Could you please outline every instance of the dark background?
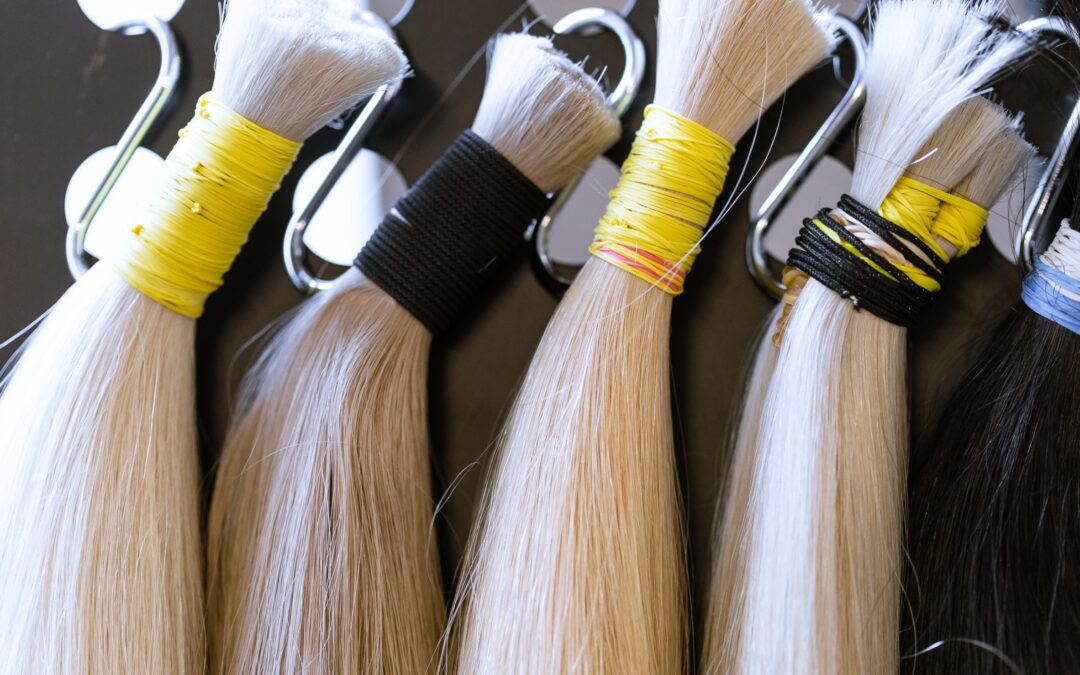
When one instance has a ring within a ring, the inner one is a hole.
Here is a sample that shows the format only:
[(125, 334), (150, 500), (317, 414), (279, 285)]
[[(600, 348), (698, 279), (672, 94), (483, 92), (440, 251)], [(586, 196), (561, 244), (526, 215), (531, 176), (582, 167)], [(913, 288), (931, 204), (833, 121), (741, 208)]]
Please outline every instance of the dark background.
[[(5, 0), (0, 7), (5, 36), (0, 42), (0, 207), (0, 342), (42, 314), (71, 283), (64, 261), (64, 195), (69, 177), (83, 159), (100, 148), (115, 143), (141, 101), (157, 70), (157, 46), (149, 36), (131, 37), (101, 31), (84, 17), (74, 0)], [(771, 303), (752, 283), (742, 259), (748, 209), (744, 195), (707, 241), (684, 295), (676, 302), (672, 338), (676, 432), (689, 524), (695, 615), (699, 614), (709, 563), (710, 533), (725, 444), (749, 349)], [(433, 463), (439, 491), (457, 482), (440, 515), (439, 526), (447, 577), (452, 580), (467, 535), (490, 444), (557, 300), (523, 259), (457, 331), (436, 341), (431, 363)], [(368, 144), (388, 158), (400, 155), (399, 168), (412, 183), (471, 120), (482, 89), (485, 67), (481, 57), (450, 96), (443, 97), (448, 85), (501, 25), (516, 29), (534, 16), (514, 0), (420, 0), (396, 30), (415, 71)], [(232, 393), (250, 355), (236, 353), (258, 330), (302, 299), (289, 282), (280, 259), (280, 241), (299, 169), (336, 144), (340, 133), (325, 130), (312, 140), (235, 264), (224, 288), (213, 296), (199, 325), (197, 344), (202, 453), (209, 488)], [(1017, 298), (1018, 271), (986, 244), (952, 266), (948, 291), (919, 329), (912, 331), (913, 430), (919, 434), (981, 336)], [(218, 7), (211, 0), (189, 0), (172, 24), (184, 53), (183, 79), (174, 105), (145, 144), (164, 156), (200, 94), (210, 89)], [(1029, 137), (1048, 153), (1073, 99), (1060, 68), (1037, 62), (1003, 87), (1002, 98), (1024, 114)], [(808, 75), (765, 120), (766, 136), (781, 122), (773, 156), (797, 152), (842, 93), (827, 65)], [(557, 39), (571, 55), (619, 73), (622, 63), (617, 43), (611, 36)], [(650, 61), (655, 56), (655, 0), (640, 0), (628, 18), (645, 41)], [(643, 91), (626, 120), (627, 135), (609, 155), (619, 162), (651, 96), (652, 62)], [(851, 164), (850, 133), (832, 153)], [(755, 168), (764, 160), (760, 150), (749, 159)], [(747, 157), (739, 152), (731, 176)]]

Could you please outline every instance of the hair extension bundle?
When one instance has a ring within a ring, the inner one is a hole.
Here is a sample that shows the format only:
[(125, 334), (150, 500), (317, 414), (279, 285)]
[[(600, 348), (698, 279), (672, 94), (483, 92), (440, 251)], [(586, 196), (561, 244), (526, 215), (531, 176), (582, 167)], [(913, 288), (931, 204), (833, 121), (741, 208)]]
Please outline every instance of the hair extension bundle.
[(498, 443), (496, 459), (469, 548), (451, 624), (451, 650), (458, 671), (470, 673), (677, 673), (687, 667), (687, 605), (682, 531), (670, 408), (669, 339), (672, 296), (680, 292), (724, 180), (733, 146), (725, 139), (739, 139), (786, 87), (827, 53), (832, 43), (804, 0), (662, 0), (659, 10), (656, 104), (650, 107), (590, 251), (595, 255), (584, 267), (549, 324)]
[(406, 67), (399, 49), (345, 6), (323, 2), (231, 0), (218, 39), (216, 80), (166, 161), (165, 175), (130, 231), (125, 251), (95, 266), (61, 298), (29, 340), (5, 381), (0, 403), (0, 427), (4, 433), (0, 480), (0, 671), (6, 673), (199, 673), (205, 668), (193, 361), (194, 322), (295, 157), (300, 141)]
[(432, 523), (434, 505), (430, 485), (426, 407), (428, 359), (432, 336), (452, 326), (497, 262), (520, 249), (523, 232), (548, 206), (547, 194), (561, 188), (618, 138), (620, 127), (596, 83), (544, 38), (506, 34), (495, 39), (486, 89), (473, 125), (395, 206), (357, 258), (356, 266), (329, 290), (307, 301), (271, 341), (245, 380), (240, 406), (229, 432), (212, 505), (209, 532), (210, 641), (213, 671), (235, 673), (419, 673), (432, 671), (446, 613)]
[[(705, 624), (705, 642), (702, 655), (702, 670), (709, 673), (728, 672), (738, 655), (746, 578), (747, 507), (752, 489), (754, 451), (758, 442), (768, 388), (775, 369), (778, 352), (774, 342), (792, 305), (785, 302), (776, 308), (766, 323), (758, 346), (733, 442), (731, 461), (718, 514), (714, 548), (718, 559), (710, 587)], [(1008, 186), (1032, 150), (1020, 137), (1017, 126), (1001, 108), (978, 97), (960, 104), (917, 154), (921, 159), (906, 173), (940, 189), (956, 184), (952, 192), (984, 207), (993, 204)], [(789, 269), (786, 279), (795, 294), (809, 278), (804, 272)], [(947, 209), (944, 219), (939, 211), (937, 228), (950, 226)], [(958, 249), (942, 238), (938, 243), (958, 254)]]
[(1024, 283), (1023, 301), (992, 334), (943, 410), (940, 422), (923, 450), (927, 461), (915, 471), (911, 499), (909, 594), (912, 600), (912, 624), (904, 634), (906, 672), (1070, 673), (1080, 661), (1076, 635), (1080, 633), (1080, 587), (1071, 575), (1070, 564), (1080, 562), (1075, 533), (1080, 524), (1080, 495), (1075, 444), (1076, 405), (1080, 403), (1080, 326), (1077, 322), (1080, 293), (1080, 238), (1066, 223)]
[(866, 77), (868, 97), (857, 140), (853, 193), (806, 222), (788, 262), (789, 299), (775, 311), (759, 350), (735, 444), (719, 529), (719, 549), (707, 617), (703, 669), (707, 672), (889, 672), (898, 669), (899, 582), (907, 419), (904, 326), (915, 320), (940, 288), (946, 262), (977, 243), (986, 210), (955, 192), (990, 180), (976, 174), (987, 144), (1014, 126), (1006, 114), (981, 101), (964, 102), (1023, 47), (1015, 36), (990, 31), (985, 20), (997, 7), (985, 2), (972, 7), (947, 0), (913, 0), (878, 4)]
[[(753, 450), (757, 442), (768, 385), (773, 375), (778, 351), (772, 343), (791, 304), (784, 303), (778, 306), (765, 323), (750, 371), (745, 398), (732, 441), (731, 463), (718, 507), (714, 548), (718, 561), (711, 581), (705, 623), (702, 670), (707, 673), (726, 672), (739, 639), (737, 617), (743, 597), (742, 587), (745, 582), (744, 549), (740, 546), (752, 482)], [(984, 207), (994, 204), (1014, 177), (1017, 166), (1031, 151), (1003, 110), (984, 99), (975, 98), (960, 104), (917, 154), (922, 160), (910, 168), (908, 174), (941, 188), (959, 182), (953, 192)], [(809, 277), (798, 270), (790, 270), (785, 279), (791, 288), (800, 289)], [(973, 166), (969, 174), (961, 179), (961, 173)]]
[[(1022, 300), (993, 332), (944, 406), (932, 435), (921, 441), (913, 463), (908, 542), (910, 564), (905, 583), (913, 606), (902, 639), (906, 672), (951, 673), (959, 672), (1044, 674), (1074, 672), (1080, 662), (1080, 587), (1070, 565), (1080, 565), (1080, 548), (1074, 539), (1080, 524), (1080, 465), (1077, 454), (1077, 415), (1080, 399), (1080, 237), (1066, 221), (1023, 284)], [(1074, 204), (1073, 223), (1080, 214)]]

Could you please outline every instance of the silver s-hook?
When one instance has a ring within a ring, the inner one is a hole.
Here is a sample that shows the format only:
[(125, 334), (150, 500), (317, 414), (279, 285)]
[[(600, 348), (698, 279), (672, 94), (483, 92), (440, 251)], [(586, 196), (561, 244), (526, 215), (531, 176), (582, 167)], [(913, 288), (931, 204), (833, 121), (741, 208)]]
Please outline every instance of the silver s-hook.
[[(1075, 152), (1080, 128), (1080, 100), (1071, 111), (1053, 152), (1037, 184), (1034, 195), (1025, 208), (1021, 224), (1014, 243), (1014, 254), (1017, 262), (1025, 272), (1029, 272), (1034, 265), (1036, 241), (1041, 234), (1055, 231), (1054, 223), (1050, 221), (1067, 179), (1070, 160)], [(1059, 17), (1050, 16), (1033, 19), (1016, 25), (1018, 31), (1035, 37), (1048, 36), (1062, 38), (1080, 47), (1080, 38), (1075, 27), (1067, 21)]]
[[(561, 36), (579, 34), (589, 29), (599, 27), (609, 30), (617, 37), (624, 53), (625, 64), (621, 77), (607, 97), (607, 103), (616, 116), (621, 117), (631, 106), (640, 88), (644, 75), (646, 57), (643, 43), (623, 16), (613, 11), (599, 8), (586, 8), (572, 12), (554, 24), (553, 31)], [(556, 221), (580, 182), (584, 171), (561, 190), (546, 214), (537, 224), (533, 232), (536, 258), (544, 273), (553, 281), (566, 286), (573, 280), (561, 274), (549, 251), (551, 234)]]
[(843, 97), (797, 158), (753, 215), (751, 227), (745, 242), (745, 258), (748, 269), (755, 283), (772, 298), (779, 299), (787, 289), (770, 268), (764, 246), (764, 239), (775, 218), (784, 207), (801, 184), (824, 156), (828, 149), (861, 109), (865, 101), (864, 66), (867, 53), (867, 45), (863, 32), (851, 21), (836, 14), (821, 17), (828, 22), (833, 31), (850, 44), (853, 53), (854, 67), (850, 83)]
[[(357, 114), (347, 133), (334, 151), (331, 167), (326, 175), (303, 208), (296, 209), (287, 226), (283, 242), (283, 258), (287, 272), (294, 286), (302, 293), (309, 294), (329, 288), (334, 280), (318, 276), (309, 269), (305, 261), (304, 235), (313, 218), (335, 185), (361, 150), (372, 128), (400, 90), (401, 79), (380, 87)], [(365, 19), (394, 38), (393, 30), (388, 22), (372, 12), (364, 11)]]
[(168, 23), (152, 15), (144, 15), (109, 26), (109, 30), (130, 34), (151, 33), (156, 40), (161, 54), (161, 61), (157, 77), (150, 91), (118, 142), (112, 160), (77, 219), (69, 224), (65, 246), (67, 265), (74, 279), (79, 279), (89, 268), (85, 246), (88, 229), (134, 154), (150, 129), (160, 117), (174, 92), (180, 75), (181, 59), (174, 35)]

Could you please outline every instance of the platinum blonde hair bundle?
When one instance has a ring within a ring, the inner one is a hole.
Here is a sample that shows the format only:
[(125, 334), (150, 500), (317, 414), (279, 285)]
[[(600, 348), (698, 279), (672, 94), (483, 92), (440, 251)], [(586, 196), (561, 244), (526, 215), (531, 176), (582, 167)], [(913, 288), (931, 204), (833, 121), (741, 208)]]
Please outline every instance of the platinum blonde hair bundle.
[(899, 668), (900, 572), (907, 461), (906, 329), (941, 287), (941, 273), (948, 261), (977, 243), (986, 212), (1032, 152), (1005, 111), (974, 96), (1025, 48), (1015, 35), (991, 30), (987, 21), (1000, 8), (994, 3), (969, 4), (944, 0), (885, 1), (876, 6), (866, 79), (868, 95), (858, 132), (852, 195), (805, 223), (785, 276), (790, 292), (770, 318), (771, 329), (759, 347), (735, 443), (718, 525), (717, 560), (710, 591), (702, 669), (710, 673), (896, 672)]
[(165, 176), (128, 235), (124, 252), (95, 266), (60, 299), (30, 337), (4, 379), (0, 403), (0, 426), (5, 430), (0, 467), (0, 672), (30, 674), (197, 673), (205, 671), (204, 608), (194, 393), (194, 320), (215, 288), (307, 136), (406, 67), (398, 48), (364, 23), (346, 3), (234, 0), (229, 1), (219, 36), (215, 82), (167, 160)]
[(240, 403), (232, 418), (214, 493), (209, 524), (209, 625), (213, 673), (419, 673), (435, 671), (438, 640), (445, 629), (446, 611), (434, 532), (427, 421), (428, 363), (433, 334), (460, 320), (461, 310), (483, 279), (476, 273), (519, 248), (524, 227), (547, 208), (547, 194), (561, 188), (618, 138), (619, 126), (596, 83), (544, 38), (506, 34), (495, 39), (484, 94), (472, 126), (392, 210), (350, 270), (331, 289), (312, 297), (272, 338), (243, 382)]
[(455, 671), (466, 673), (677, 673), (688, 667), (688, 618), (683, 526), (676, 477), (670, 406), (669, 339), (672, 294), (678, 294), (723, 185), (732, 145), (794, 80), (830, 51), (831, 37), (814, 19), (812, 6), (800, 0), (661, 0), (659, 11), (656, 101), (649, 109), (591, 249), (593, 254), (551, 319), (500, 437), (451, 616), (450, 655)]

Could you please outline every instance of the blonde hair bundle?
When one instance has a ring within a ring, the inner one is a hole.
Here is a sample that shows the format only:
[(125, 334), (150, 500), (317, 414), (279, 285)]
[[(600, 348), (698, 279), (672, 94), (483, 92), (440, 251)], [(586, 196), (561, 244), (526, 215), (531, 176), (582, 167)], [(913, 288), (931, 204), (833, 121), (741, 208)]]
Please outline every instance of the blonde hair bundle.
[(132, 223), (123, 253), (99, 264), (63, 295), (28, 341), (8, 374), (0, 400), (0, 425), (4, 430), (0, 527), (0, 671), (14, 673), (199, 673), (205, 669), (202, 561), (199, 527), (199, 487), (194, 399), (194, 322), (294, 157), (300, 141), (405, 67), (400, 51), (346, 7), (328, 2), (231, 0), (219, 36), (216, 80), (167, 162), (165, 175), (137, 223)]
[(660, 4), (656, 100), (648, 112), (592, 246), (593, 254), (550, 321), (500, 438), (451, 617), (450, 648), (456, 671), (486, 673), (610, 672), (627, 674), (681, 672), (688, 664), (687, 591), (670, 407), (668, 338), (673, 294), (679, 293), (722, 186), (732, 145), (794, 79), (829, 52), (830, 37), (814, 19), (810, 5), (798, 0), (741, 0), (719, 4), (702, 0), (663, 0)]
[(997, 5), (931, 0), (911, 0), (877, 5), (867, 77), (868, 99), (858, 132), (853, 194), (806, 223), (789, 261), (790, 294), (772, 316), (758, 351), (736, 439), (718, 529), (718, 559), (711, 584), (702, 667), (706, 673), (895, 672), (899, 667), (900, 574), (907, 448), (906, 333), (904, 328), (940, 290), (945, 264), (977, 243), (989, 205), (1004, 190), (1030, 152), (1005, 111), (972, 97), (1024, 47), (1014, 35), (992, 31), (987, 24)]
[(483, 279), (479, 275), (520, 247), (523, 228), (547, 206), (546, 194), (559, 189), (618, 138), (619, 127), (596, 83), (544, 38), (505, 34), (494, 41), (487, 84), (473, 125), (390, 211), (349, 272), (302, 306), (274, 336), (243, 383), (241, 401), (230, 426), (212, 505), (209, 527), (210, 642), (214, 673), (420, 673), (434, 671), (446, 614), (433, 523), (427, 423), (427, 369), (433, 334), (452, 326)]

